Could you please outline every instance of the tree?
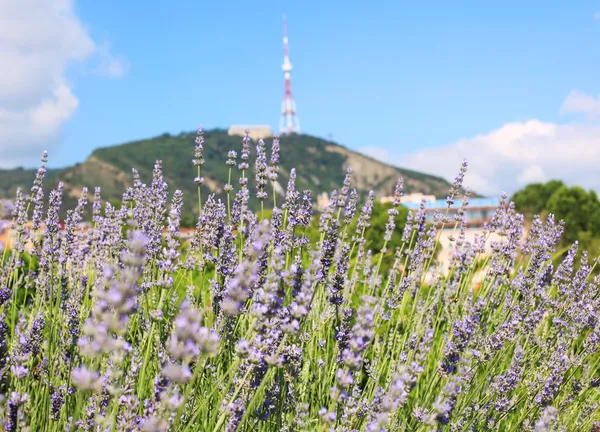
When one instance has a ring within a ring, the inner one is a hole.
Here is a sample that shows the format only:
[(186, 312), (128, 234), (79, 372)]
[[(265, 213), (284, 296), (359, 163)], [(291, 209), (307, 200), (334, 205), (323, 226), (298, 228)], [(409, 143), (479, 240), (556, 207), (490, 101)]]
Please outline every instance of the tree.
[(590, 243), (594, 239), (600, 237), (600, 200), (595, 191), (586, 191), (579, 186), (567, 187), (562, 181), (553, 180), (544, 184), (538, 183), (531, 184), (516, 192), (512, 197), (516, 210), (530, 218), (534, 215), (544, 216), (549, 213), (554, 214), (556, 220), (563, 220), (565, 224), (565, 230), (562, 240), (564, 246), (578, 240)]
[(548, 200), (546, 210), (550, 213), (554, 214), (557, 220), (563, 219), (565, 223), (564, 241), (571, 243), (578, 240), (581, 236), (590, 237), (595, 237), (600, 235), (600, 202), (596, 193), (592, 191), (587, 192), (579, 186), (567, 187), (563, 185), (554, 192)]
[[(374, 253), (379, 253), (384, 244), (384, 235), (386, 230), (386, 226), (388, 222), (388, 210), (393, 207), (391, 203), (387, 203), (383, 204), (379, 201), (374, 201), (372, 216), (370, 221), (371, 227), (366, 231), (365, 236), (368, 248)], [(406, 222), (408, 211), (406, 207), (400, 206), (399, 213), (395, 218), (395, 229), (393, 232), (391, 241), (389, 241), (386, 247), (389, 250), (393, 250), (402, 244), (402, 235)]]
[(516, 192), (511, 199), (515, 204), (516, 210), (528, 216), (541, 215), (547, 208), (548, 201), (553, 194), (559, 189), (565, 186), (563, 182), (559, 180), (552, 180), (544, 184), (542, 183), (535, 183), (528, 185), (524, 188)]

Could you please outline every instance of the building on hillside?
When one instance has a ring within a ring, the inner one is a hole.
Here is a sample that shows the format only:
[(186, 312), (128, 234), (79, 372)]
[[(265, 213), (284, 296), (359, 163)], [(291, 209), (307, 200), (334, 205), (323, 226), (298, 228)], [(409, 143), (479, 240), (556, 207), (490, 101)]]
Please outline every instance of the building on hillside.
[[(17, 234), (15, 229), (11, 227), (11, 221), (0, 219), (0, 252), (5, 248), (12, 248), (17, 240)], [(43, 236), (47, 226), (42, 222), (38, 230), (32, 232), (32, 222), (28, 221), (25, 225), (25, 230), (29, 231), (28, 239), (25, 245), (25, 250), (30, 251), (33, 246), (32, 238), (41, 239)], [(181, 239), (190, 239), (196, 230), (196, 228), (180, 228), (180, 233)], [(77, 224), (76, 231), (78, 233), (86, 231), (92, 228), (92, 226), (88, 221), (84, 221)], [(64, 234), (66, 227), (65, 221), (59, 220), (57, 224), (59, 231), (59, 233)], [(167, 235), (168, 230), (165, 226), (163, 229), (163, 235)]]
[(0, 220), (0, 251), (2, 251), (9, 243), (9, 238), (10, 240), (9, 234), (10, 230), (11, 222), (7, 220)]
[(0, 219), (11, 219), (12, 214), (14, 209), (14, 204), (12, 200), (8, 199), (0, 199)]
[(420, 204), (423, 200), (426, 202), (432, 202), (436, 201), (436, 197), (433, 195), (428, 195), (420, 193), (410, 193), (412, 194), (408, 194), (401, 197), (401, 203), (415, 203)]
[(279, 194), (277, 195), (285, 196), (286, 192), (285, 190), (278, 181), (275, 181), (274, 183), (274, 187), (275, 193)]
[[(401, 203), (413, 203), (420, 204), (423, 199), (427, 202), (431, 202), (436, 201), (436, 197), (433, 195), (428, 195), (421, 193), (410, 193), (412, 194), (403, 195), (401, 198)], [(393, 194), (392, 196), (385, 196), (380, 199), (380, 203), (385, 203), (392, 202), (394, 198)]]
[(247, 129), (249, 132), (249, 137), (254, 140), (269, 138), (273, 136), (270, 126), (266, 125), (231, 125), (228, 130), (228, 135), (233, 136), (235, 135), (243, 137)]
[(329, 204), (329, 197), (327, 193), (328, 192), (323, 192), (317, 196), (317, 207), (320, 211), (321, 210), (325, 209)]
[[(500, 200), (495, 198), (474, 198), (469, 200), (466, 211), (467, 223), (468, 228), (481, 228), (483, 224), (490, 221), (496, 209), (500, 204)], [(433, 222), (433, 216), (436, 212), (447, 213), (451, 217), (455, 215), (462, 205), (462, 200), (456, 199), (449, 209), (445, 199), (438, 199), (431, 201), (425, 201), (424, 206), (428, 222)], [(402, 202), (403, 206), (416, 210), (421, 206), (421, 201), (417, 202)]]
[[(459, 232), (452, 227), (442, 230), (439, 235), (440, 251), (437, 257), (441, 267), (440, 271), (444, 274), (448, 274), (453, 254), (454, 254), (456, 246), (456, 239), (458, 238)], [(483, 228), (475, 227), (473, 228), (467, 228), (465, 231), (465, 241), (472, 244), (476, 242), (477, 238), (484, 238), (481, 236), (486, 236), (485, 247), (485, 252), (479, 255), (480, 260), (487, 257), (491, 251), (491, 246), (492, 242), (498, 242), (503, 239), (496, 233), (488, 233), (484, 232)], [(479, 277), (475, 277), (475, 283)]]
[[(0, 250), (4, 248), (12, 248), (17, 240), (17, 231), (12, 226), (12, 221), (0, 220)], [(30, 251), (33, 246), (32, 239), (40, 240), (43, 236), (46, 230), (46, 225), (43, 221), (37, 230), (33, 230), (33, 225), (32, 221), (27, 221), (24, 226), (24, 229), (28, 232), (27, 241), (24, 246), (26, 251)], [(92, 227), (91, 222), (83, 221), (78, 223), (75, 228), (76, 232), (87, 231)], [(66, 228), (66, 224), (64, 220), (59, 220), (57, 223), (59, 233), (64, 233)]]
[[(500, 204), (500, 200), (495, 198), (474, 198), (470, 199), (465, 214), (467, 219), (467, 223), (465, 231), (465, 241), (472, 243), (483, 235), (487, 236), (485, 243), (485, 253), (481, 254), (479, 258), (483, 258), (491, 252), (491, 244), (492, 242), (501, 240), (500, 236), (494, 233), (486, 233), (483, 228), (484, 224), (489, 223)], [(440, 252), (437, 257), (441, 268), (439, 269), (442, 274), (447, 274), (449, 270), (452, 257), (456, 247), (456, 239), (459, 233), (455, 226), (454, 222), (446, 225), (439, 233)], [(451, 218), (456, 215), (457, 211), (462, 205), (462, 200), (456, 200), (449, 208), (445, 199), (439, 199), (422, 202), (403, 202), (403, 206), (407, 207), (414, 212), (418, 211), (422, 204), (426, 213), (427, 222), (433, 222), (434, 213), (448, 214)], [(428, 274), (428, 281), (433, 275)]]

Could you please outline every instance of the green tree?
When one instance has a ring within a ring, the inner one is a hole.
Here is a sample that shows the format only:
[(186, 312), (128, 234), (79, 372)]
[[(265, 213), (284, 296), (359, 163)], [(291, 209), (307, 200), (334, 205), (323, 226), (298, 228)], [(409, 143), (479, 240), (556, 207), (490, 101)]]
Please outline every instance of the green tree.
[(196, 222), (192, 214), (188, 213), (185, 213), (181, 215), (180, 226), (183, 228), (193, 228), (196, 226)]
[(567, 187), (563, 185), (554, 192), (548, 200), (546, 210), (550, 213), (554, 214), (557, 220), (563, 219), (565, 223), (565, 232), (563, 238), (565, 242), (572, 243), (585, 235), (586, 238), (592, 238), (600, 235), (600, 202), (596, 193), (592, 191), (587, 192), (579, 186)]
[(520, 212), (528, 216), (541, 215), (547, 208), (548, 201), (553, 194), (559, 189), (565, 186), (563, 182), (559, 180), (552, 180), (546, 183), (533, 183), (518, 191), (513, 195), (511, 199), (515, 204), (515, 208)]
[[(374, 201), (372, 216), (370, 221), (371, 227), (365, 232), (366, 243), (367, 247), (374, 253), (378, 253), (382, 248), (384, 244), (384, 235), (386, 230), (386, 226), (388, 222), (388, 210), (392, 207), (391, 203), (387, 203), (383, 204), (378, 201)], [(393, 250), (402, 244), (402, 236), (408, 212), (408, 208), (400, 206), (399, 213), (395, 218), (395, 224), (396, 226), (391, 239), (385, 247), (389, 250)]]

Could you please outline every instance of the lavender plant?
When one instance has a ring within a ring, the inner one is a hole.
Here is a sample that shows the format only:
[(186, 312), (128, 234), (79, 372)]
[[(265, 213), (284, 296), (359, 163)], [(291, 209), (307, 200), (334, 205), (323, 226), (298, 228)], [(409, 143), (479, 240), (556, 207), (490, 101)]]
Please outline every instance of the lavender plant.
[[(474, 242), (465, 237), (468, 190), (456, 215), (438, 214), (428, 223), (424, 206), (409, 215), (403, 228), (395, 226), (404, 182), (398, 178), (380, 252), (372, 253), (367, 243), (375, 197), (372, 191), (361, 203), (349, 169), (340, 191), (333, 191), (328, 208), (315, 215), (310, 191), (297, 192), (293, 168), (282, 204), (277, 206), (280, 141), (275, 137), (269, 159), (264, 141), (256, 144), (255, 185), (250, 187), (250, 139), (247, 133), (240, 148), (226, 154), (229, 171), (226, 205), (213, 194), (201, 201), (203, 136), (200, 128), (194, 152), (199, 213), (196, 230), (189, 241), (182, 238), (179, 228), (184, 197), (180, 191), (169, 192), (158, 160), (148, 187), (134, 170), (134, 184), (124, 192), (121, 208), (103, 202), (98, 188), (92, 201), (92, 226), (88, 229), (78, 228), (89, 202), (84, 188), (76, 208), (68, 211), (65, 230), (58, 229), (63, 184), (43, 197), (44, 164), (39, 169), (30, 192), (19, 190), (14, 203), (0, 202), (0, 209), (13, 217), (6, 225), (15, 242), (4, 250), (0, 275), (0, 429), (7, 431), (373, 431), (588, 431), (600, 429), (600, 320), (600, 278), (595, 275), (596, 257), (576, 262), (577, 243), (559, 264), (552, 260), (564, 226), (551, 216), (535, 219), (526, 233), (522, 217), (505, 198)], [(442, 274), (435, 251), (442, 228), (456, 231), (450, 271)], [(449, 206), (462, 192), (466, 160), (448, 194)], [(250, 211), (251, 189), (262, 206), (273, 203), (272, 213)], [(317, 241), (308, 240), (313, 218), (319, 220)], [(403, 229), (399, 246), (390, 243), (394, 231)], [(239, 188), (235, 191), (230, 174), (239, 168)], [(267, 189), (268, 180), (274, 184), (270, 201)], [(484, 245), (493, 238), (489, 255)]]

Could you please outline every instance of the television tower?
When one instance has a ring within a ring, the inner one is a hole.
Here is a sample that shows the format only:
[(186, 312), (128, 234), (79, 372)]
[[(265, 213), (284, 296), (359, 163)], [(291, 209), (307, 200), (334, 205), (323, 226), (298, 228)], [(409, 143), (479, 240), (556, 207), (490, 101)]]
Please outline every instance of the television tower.
[(283, 134), (300, 133), (300, 129), (299, 120), (297, 115), (295, 102), (292, 95), (290, 74), (292, 67), (289, 57), (288, 47), (287, 26), (286, 18), (284, 13), (283, 20), (284, 34), (283, 38), (284, 50), (284, 61), (282, 67), (284, 73), (285, 83), (284, 98), (282, 104), (282, 109), (280, 121), (280, 133)]

